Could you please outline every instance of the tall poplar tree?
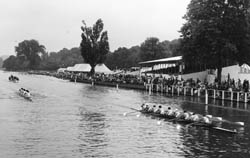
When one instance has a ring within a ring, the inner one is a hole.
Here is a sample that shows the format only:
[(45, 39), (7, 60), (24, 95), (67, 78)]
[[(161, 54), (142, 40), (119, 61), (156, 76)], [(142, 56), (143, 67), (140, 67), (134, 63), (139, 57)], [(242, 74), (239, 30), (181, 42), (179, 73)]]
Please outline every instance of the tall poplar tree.
[(107, 31), (103, 31), (103, 29), (104, 25), (102, 20), (100, 19), (98, 19), (94, 25), (92, 26), (94, 27), (87, 27), (84, 21), (83, 22), (84, 26), (81, 27), (82, 33), (81, 35), (82, 39), (80, 46), (81, 52), (82, 57), (83, 57), (85, 62), (90, 64), (91, 68), (90, 74), (93, 75), (95, 72), (95, 67), (97, 64), (101, 64), (104, 63), (106, 56), (109, 51), (109, 47), (108, 36)]

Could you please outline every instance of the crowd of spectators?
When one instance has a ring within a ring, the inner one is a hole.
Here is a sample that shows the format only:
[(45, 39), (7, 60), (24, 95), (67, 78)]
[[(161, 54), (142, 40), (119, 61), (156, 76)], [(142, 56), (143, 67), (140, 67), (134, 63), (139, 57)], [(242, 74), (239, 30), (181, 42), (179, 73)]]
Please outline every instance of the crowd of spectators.
[(86, 74), (80, 73), (78, 74), (70, 74), (70, 78), (72, 79), (81, 80), (90, 80), (96, 82), (108, 82), (122, 84), (129, 84), (142, 85), (149, 84), (165, 86), (172, 86), (187, 87), (207, 89), (214, 89), (230, 91), (236, 91), (249, 92), (249, 81), (247, 80), (242, 81), (239, 79), (236, 81), (228, 76), (227, 80), (223, 81), (219, 83), (217, 79), (215, 79), (213, 83), (208, 84), (207, 80), (201, 81), (198, 79), (195, 80), (191, 78), (186, 80), (184, 80), (179, 76), (172, 76), (167, 78), (160, 75), (160, 76), (149, 75), (143, 76), (127, 74), (103, 74), (98, 73), (91, 77)]

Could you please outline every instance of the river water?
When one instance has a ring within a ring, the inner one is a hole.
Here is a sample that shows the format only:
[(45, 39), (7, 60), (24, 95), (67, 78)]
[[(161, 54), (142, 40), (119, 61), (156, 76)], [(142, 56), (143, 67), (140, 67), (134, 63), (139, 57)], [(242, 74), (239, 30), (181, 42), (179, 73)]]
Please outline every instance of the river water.
[[(206, 106), (188, 98), (167, 96), (160, 94), (153, 94), (149, 95), (147, 92), (124, 89), (117, 89), (112, 87), (92, 86), (88, 84), (75, 83), (47, 76), (31, 75), (24, 73), (14, 73), (0, 71), (0, 141), (0, 157), (3, 158), (53, 158), (77, 158), (82, 157), (113, 158), (126, 158), (135, 157), (150, 158), (155, 157), (159, 158), (168, 157), (174, 158), (197, 157), (250, 157), (250, 114), (248, 108), (237, 110), (234, 108), (226, 108), (218, 106)], [(221, 116), (225, 119), (232, 121), (245, 121), (245, 127), (240, 127), (233, 125), (224, 125), (228, 128), (235, 128), (241, 132), (235, 135), (228, 133), (200, 127), (188, 126), (160, 120), (137, 113), (130, 108), (138, 109), (143, 102), (150, 102), (159, 104), (163, 104), (165, 108), (169, 105), (179, 109), (184, 109), (203, 114), (207, 113), (217, 116)], [(20, 87), (30, 90), (33, 98), (31, 102), (19, 96), (17, 92)], [(17, 75), (20, 79), (20, 83), (14, 83), (7, 81), (10, 74)], [(123, 116), (126, 111), (127, 116)]]

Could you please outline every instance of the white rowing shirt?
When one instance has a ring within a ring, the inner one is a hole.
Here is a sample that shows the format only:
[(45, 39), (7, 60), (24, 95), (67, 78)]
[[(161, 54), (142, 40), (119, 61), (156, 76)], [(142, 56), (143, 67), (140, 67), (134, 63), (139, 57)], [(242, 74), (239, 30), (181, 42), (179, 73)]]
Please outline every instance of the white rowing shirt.
[(195, 114), (195, 115), (190, 116), (190, 119), (193, 121), (198, 121), (199, 119), (198, 115)]
[(161, 108), (160, 114), (162, 114), (162, 116), (165, 112), (163, 108)]
[(187, 120), (189, 118), (189, 114), (188, 113), (184, 113), (183, 115), (185, 120)]
[(210, 122), (208, 117), (203, 117), (203, 119), (205, 123), (209, 123)]

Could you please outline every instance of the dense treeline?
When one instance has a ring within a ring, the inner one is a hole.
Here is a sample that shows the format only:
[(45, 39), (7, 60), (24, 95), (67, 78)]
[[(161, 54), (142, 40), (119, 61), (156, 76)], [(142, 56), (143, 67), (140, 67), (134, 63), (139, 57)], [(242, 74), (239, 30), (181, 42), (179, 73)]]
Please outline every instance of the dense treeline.
[(4, 61), (3, 66), (4, 67), (8, 70), (21, 70), (34, 69), (38, 69), (42, 60), (41, 57), (42, 56), (45, 54), (45, 46), (38, 44), (40, 43), (36, 40), (32, 39), (33, 40), (25, 40), (19, 43), (18, 46), (15, 47), (16, 56), (13, 55), (8, 58)]
[(124, 69), (133, 67), (137, 67), (139, 62), (144, 61), (153, 60), (168, 57), (174, 56), (181, 55), (181, 54), (179, 50), (180, 40), (166, 41), (160, 42), (158, 38), (152, 37), (151, 38), (147, 38), (140, 46), (134, 46), (130, 48), (127, 48), (123, 47), (119, 48), (112, 53), (108, 53), (105, 63), (109, 68), (114, 69)]
[(72, 66), (79, 63), (83, 63), (83, 59), (81, 55), (80, 49), (75, 47), (76, 48), (69, 49), (65, 48), (57, 52), (46, 53), (46, 55), (44, 55), (41, 63), (39, 69), (44, 70), (56, 70), (61, 67), (65, 68), (69, 66)]
[[(16, 56), (13, 55), (6, 59), (2, 66), (8, 70), (56, 70), (61, 67), (65, 67), (72, 66), (79, 63), (83, 63), (84, 60), (81, 54), (80, 48), (74, 47), (76, 48), (68, 49), (64, 48), (58, 52), (53, 52), (49, 53), (45, 51), (45, 46), (39, 44), (39, 42), (35, 40), (26, 40), (18, 44), (16, 48)], [(125, 69), (138, 66), (138, 63), (142, 61), (158, 59), (166, 57), (175, 56), (180, 54), (178, 51), (179, 40), (167, 41), (159, 42), (158, 38), (152, 37), (147, 39), (139, 46), (134, 46), (130, 48), (124, 48), (126, 47), (119, 48), (113, 52), (109, 52), (106, 57), (105, 64), (111, 69)], [(33, 52), (26, 51), (28, 50), (33, 50)]]
[(83, 61), (79, 48), (73, 48), (69, 50), (65, 48), (61, 50), (58, 52), (53, 52), (49, 53), (45, 52), (45, 46), (39, 44), (39, 42), (35, 40), (26, 40), (20, 43), (19, 43), (17, 47), (15, 47), (16, 53), (17, 51), (16, 56), (12, 55), (3, 62), (3, 67), (7, 69), (8, 70), (55, 70), (61, 67), (65, 67), (72, 66), (78, 63), (82, 63)]

